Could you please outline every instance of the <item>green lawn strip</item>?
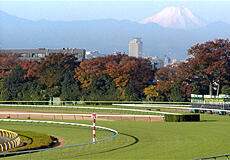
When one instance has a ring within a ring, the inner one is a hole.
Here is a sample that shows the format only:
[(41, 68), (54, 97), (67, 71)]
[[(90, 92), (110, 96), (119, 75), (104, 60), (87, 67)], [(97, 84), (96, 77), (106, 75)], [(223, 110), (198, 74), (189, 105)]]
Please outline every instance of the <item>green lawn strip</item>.
[[(110, 141), (103, 143), (96, 144), (56, 151), (48, 151), (32, 154), (31, 159), (43, 159), (40, 157), (45, 157), (44, 159), (99, 159), (174, 159), (190, 159), (206, 157), (225, 154), (229, 154), (230, 142), (230, 134), (226, 134), (230, 132), (230, 117), (226, 116), (202, 114), (201, 117), (201, 122), (156, 122), (122, 121), (96, 121), (97, 125), (113, 128), (119, 132), (119, 136)], [(72, 128), (74, 130), (70, 130), (66, 128), (63, 134), (63, 127), (55, 127), (55, 131), (52, 126), (46, 125), (45, 126), (41, 125), (41, 131), (47, 134), (54, 134), (65, 137), (66, 141), (69, 138), (70, 143), (80, 137), (80, 139), (84, 139), (85, 135), (84, 130), (77, 132)], [(72, 121), (65, 120), (66, 122), (93, 123), (90, 121)], [(24, 157), (14, 157), (13, 159), (20, 159), (28, 158), (26, 154)], [(30, 128), (39, 129), (34, 127), (38, 125), (34, 125)], [(91, 138), (87, 139), (91, 141)], [(12, 157), (8, 158), (12, 160)], [(8, 129), (13, 129), (9, 127)], [(91, 129), (89, 134), (91, 134)]]
[(171, 108), (166, 106), (160, 107), (162, 106), (154, 107), (138, 106), (125, 106), (113, 105), (115, 109), (116, 108), (123, 108), (132, 109), (147, 110), (157, 111), (168, 112), (181, 112), (181, 110), (185, 111), (189, 111), (189, 109), (183, 109), (182, 107), (187, 108), (189, 108), (189, 106), (177, 106), (175, 107), (180, 107), (182, 108)]

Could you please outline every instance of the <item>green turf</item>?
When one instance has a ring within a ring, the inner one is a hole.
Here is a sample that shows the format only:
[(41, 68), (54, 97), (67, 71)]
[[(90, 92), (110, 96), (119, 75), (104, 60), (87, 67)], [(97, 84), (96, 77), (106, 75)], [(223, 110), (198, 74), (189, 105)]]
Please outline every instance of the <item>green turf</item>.
[[(230, 131), (230, 116), (209, 115), (205, 115), (201, 115), (201, 122), (146, 122), (124, 121), (97, 121), (98, 125), (112, 128), (119, 131), (119, 135), (112, 140), (96, 144), (89, 145), (81, 147), (75, 147), (71, 149), (58, 150), (54, 151), (47, 151), (39, 153), (34, 153), (30, 155), (22, 155), (18, 157), (10, 157), (5, 159), (115, 159), (171, 159), (191, 159), (217, 155), (230, 153), (230, 135), (228, 134)], [(22, 126), (24, 130), (30, 130), (49, 134), (53, 134), (57, 136), (62, 137), (66, 140), (66, 145), (84, 142), (91, 140), (90, 136), (91, 130), (74, 127), (51, 125), (41, 125), (27, 124)], [(17, 129), (21, 126), (6, 122), (0, 122), (0, 128), (4, 127), (6, 129)], [(76, 121), (82, 123), (91, 123), (91, 121)], [(109, 135), (102, 132), (103, 138)]]

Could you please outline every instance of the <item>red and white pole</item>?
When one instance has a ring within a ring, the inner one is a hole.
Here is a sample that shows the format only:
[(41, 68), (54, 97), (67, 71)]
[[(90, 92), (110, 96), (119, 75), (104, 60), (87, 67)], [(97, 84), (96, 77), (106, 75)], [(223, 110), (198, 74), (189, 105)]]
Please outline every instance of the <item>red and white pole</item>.
[(93, 143), (95, 143), (96, 139), (96, 133), (95, 129), (96, 123), (96, 113), (92, 113), (93, 123)]

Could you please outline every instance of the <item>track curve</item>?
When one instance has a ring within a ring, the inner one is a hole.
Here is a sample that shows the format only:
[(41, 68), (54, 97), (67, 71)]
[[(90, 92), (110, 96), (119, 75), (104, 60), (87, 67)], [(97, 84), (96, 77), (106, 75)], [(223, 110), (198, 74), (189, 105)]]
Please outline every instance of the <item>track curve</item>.
[[(113, 136), (105, 138), (100, 140), (96, 140), (95, 142), (89, 142), (77, 144), (66, 146), (62, 146), (53, 148), (41, 149), (32, 150), (22, 151), (14, 152), (4, 153), (0, 153), (0, 156), (13, 155), (19, 154), (30, 153), (40, 151), (52, 150), (57, 149), (67, 148), (79, 146), (90, 144), (96, 143), (108, 140), (113, 138), (117, 136), (118, 134), (119, 133), (115, 130), (110, 128), (100, 126), (96, 126), (96, 128), (103, 129), (109, 131), (113, 133)], [(6, 119), (0, 119), (0, 121), (9, 122), (19, 122), (36, 123), (40, 123), (57, 124), (67, 125), (78, 126), (89, 127), (93, 127), (93, 125), (84, 124), (76, 123), (61, 122), (49, 121), (30, 120), (24, 120)]]

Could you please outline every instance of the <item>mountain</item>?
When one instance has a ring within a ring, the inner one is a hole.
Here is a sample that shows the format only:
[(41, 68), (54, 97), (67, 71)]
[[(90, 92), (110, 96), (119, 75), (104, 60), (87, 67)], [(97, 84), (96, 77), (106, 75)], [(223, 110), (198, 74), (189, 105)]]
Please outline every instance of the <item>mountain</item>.
[(205, 26), (205, 23), (199, 18), (194, 15), (188, 8), (174, 7), (168, 7), (166, 8), (165, 8), (159, 12), (152, 16), (144, 19), (145, 20), (143, 20), (139, 22), (143, 24), (152, 23), (156, 23), (162, 26), (167, 28), (182, 29), (192, 29)]
[(2, 11), (0, 11), (0, 21), (4, 22), (8, 22), (6, 23), (12, 25), (14, 24), (23, 23), (30, 23), (34, 22), (23, 18), (22, 18), (14, 16)]
[(144, 56), (157, 56), (161, 57), (166, 54), (172, 58), (180, 59), (184, 59), (187, 57), (186, 52), (188, 48), (197, 43), (200, 43), (217, 38), (230, 38), (230, 24), (220, 22), (212, 23), (200, 28), (190, 30), (166, 28), (154, 23), (140, 24), (140, 23), (127, 20), (121, 20), (107, 19), (84, 21), (51, 21), (47, 20), (33, 21), (13, 16), (3, 12), (0, 12), (0, 47), (4, 49), (27, 48), (81, 48), (92, 51), (97, 50), (103, 54), (109, 54), (120, 51), (128, 53), (128, 42), (134, 37), (141, 37), (143, 42)]

